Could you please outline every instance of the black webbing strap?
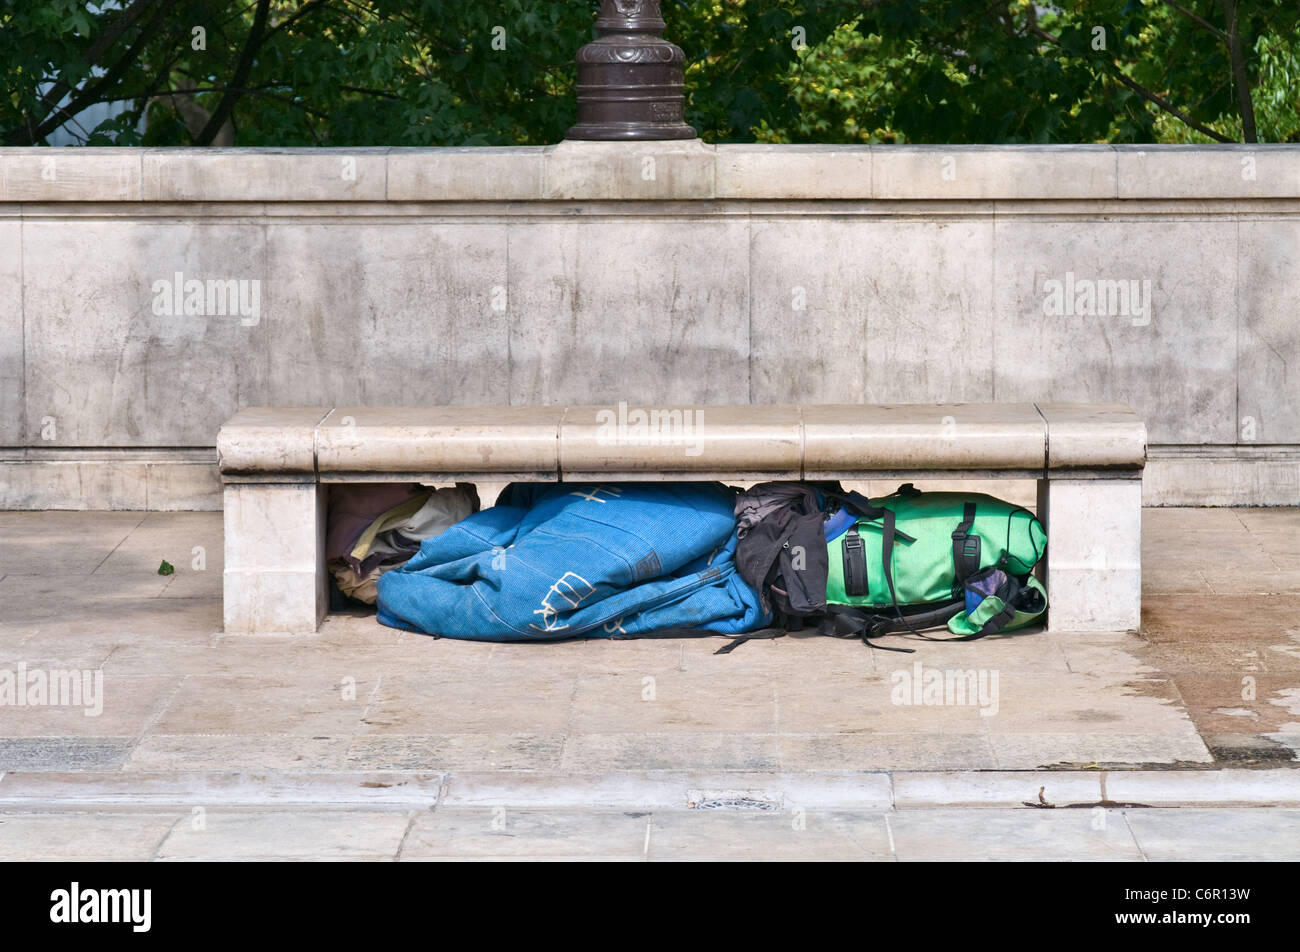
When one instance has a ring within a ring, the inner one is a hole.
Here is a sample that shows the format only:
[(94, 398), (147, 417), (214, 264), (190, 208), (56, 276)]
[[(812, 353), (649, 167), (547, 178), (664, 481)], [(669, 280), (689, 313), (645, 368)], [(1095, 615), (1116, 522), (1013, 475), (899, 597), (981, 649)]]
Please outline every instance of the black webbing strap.
[(869, 499), (856, 491), (835, 493), (827, 493), (827, 500), (838, 502), (846, 508), (870, 520), (880, 518), (883, 513), (883, 509), (871, 503)]
[(896, 524), (896, 515), (892, 510), (886, 509), (882, 518), (882, 554), (883, 570), (891, 600), (897, 620), (910, 632), (923, 638), (927, 637), (915, 628), (904, 616), (898, 602), (892, 575), (892, 554), (897, 535)]
[(1021, 584), (1013, 577), (1008, 575), (1006, 583), (994, 594), (1003, 601), (1004, 607), (999, 613), (985, 623), (976, 634), (968, 636), (966, 640), (972, 640), (990, 634), (996, 633), (1009, 624), (1016, 614), (1016, 606), (1021, 590)]
[(870, 639), (889, 633), (890, 619), (884, 616), (870, 614), (845, 606), (828, 606), (827, 613), (818, 625), (818, 634), (841, 638), (859, 638), (869, 647), (890, 651), (905, 653), (913, 653), (915, 649), (877, 644)]
[[(865, 643), (883, 650), (903, 651), (910, 653), (914, 650), (877, 645), (866, 639), (909, 631), (919, 633), (917, 629), (929, 628), (943, 625), (963, 608), (962, 601), (954, 601), (923, 611), (896, 618), (881, 614), (877, 614), (846, 606), (830, 605), (818, 628), (818, 633), (835, 637), (862, 637)], [(949, 639), (929, 639), (934, 640), (953, 640)]]
[(987, 635), (999, 632), (1014, 618), (1017, 608), (1016, 604), (1023, 588), (1015, 577), (1008, 575), (1005, 583), (993, 594), (1003, 601), (1004, 607), (999, 613), (985, 622), (978, 631), (948, 638), (938, 638), (923, 636), (933, 641), (969, 641), (979, 639)]
[(865, 544), (855, 524), (845, 533), (842, 543), (842, 559), (845, 593), (850, 596), (864, 596), (868, 594), (868, 580), (866, 550)]
[(661, 629), (655, 631), (639, 633), (614, 633), (609, 636), (609, 640), (673, 639), (715, 637), (722, 637), (731, 639), (728, 644), (723, 646), (713, 654), (728, 654), (747, 641), (781, 638), (786, 634), (786, 630), (781, 628), (772, 628), (762, 629), (738, 635), (731, 635), (710, 629), (681, 627)]
[(957, 598), (961, 593), (966, 579), (979, 570), (981, 558), (981, 538), (969, 534), (976, 515), (976, 504), (968, 501), (964, 506), (962, 521), (952, 534), (952, 543), (954, 570), (953, 596)]
[(892, 575), (891, 562), (896, 533), (895, 526), (895, 514), (887, 509), (883, 520), (882, 553), (883, 569), (897, 621), (909, 632), (924, 640), (937, 641), (970, 640), (968, 635), (955, 638), (937, 638), (924, 634), (903, 614), (898, 602)]
[[(933, 609), (908, 614), (904, 616), (908, 624), (917, 629), (924, 629), (943, 625), (964, 608), (964, 601), (956, 600), (941, 605)], [(896, 619), (890, 619), (885, 617), (888, 632), (903, 630)]]

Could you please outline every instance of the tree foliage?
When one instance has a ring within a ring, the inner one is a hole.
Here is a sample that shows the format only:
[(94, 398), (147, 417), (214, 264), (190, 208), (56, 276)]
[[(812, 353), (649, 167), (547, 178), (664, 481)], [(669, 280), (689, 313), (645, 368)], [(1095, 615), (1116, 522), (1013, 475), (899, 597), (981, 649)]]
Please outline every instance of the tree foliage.
[[(709, 141), (1114, 142), (1191, 141), (1300, 141), (1295, 84), (1300, 77), (1300, 5), (1294, 0), (1145, 0), (1090, 0), (1049, 5), (1007, 0), (663, 0), (668, 36), (687, 51), (688, 118)], [(575, 118), (573, 53), (593, 36), (595, 1), (474, 0), (0, 0), (0, 51), (5, 86), (0, 101), (0, 138), (9, 145), (42, 144), (60, 128), (88, 144), (298, 146), (533, 144), (557, 142)], [(92, 106), (115, 103), (113, 113), (86, 128)]]

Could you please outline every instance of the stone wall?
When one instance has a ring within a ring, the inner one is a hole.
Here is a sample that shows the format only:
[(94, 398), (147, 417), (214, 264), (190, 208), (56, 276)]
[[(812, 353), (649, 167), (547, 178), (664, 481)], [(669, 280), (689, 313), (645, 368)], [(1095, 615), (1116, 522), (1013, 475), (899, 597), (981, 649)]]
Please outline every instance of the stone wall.
[(214, 437), (239, 406), (525, 403), (681, 404), (798, 402), (1127, 401), (1146, 419), (1151, 445), (1145, 492), (1148, 504), (1300, 504), (1300, 147), (846, 147), (567, 142), (550, 148), (299, 150), (0, 149), (0, 508), (218, 508)]

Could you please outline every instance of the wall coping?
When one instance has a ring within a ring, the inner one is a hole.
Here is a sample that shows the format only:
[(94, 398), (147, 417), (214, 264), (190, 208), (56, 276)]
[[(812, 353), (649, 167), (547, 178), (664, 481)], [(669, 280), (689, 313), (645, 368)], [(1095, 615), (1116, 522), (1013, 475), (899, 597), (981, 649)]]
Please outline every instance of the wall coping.
[(1276, 144), (1195, 146), (1031, 145), (997, 146), (713, 145), (692, 141), (635, 143), (566, 141), (554, 146), (419, 148), (0, 148), (0, 203), (75, 202), (475, 202), (765, 200), (1000, 200), (1257, 199), (1300, 198), (1300, 145)]

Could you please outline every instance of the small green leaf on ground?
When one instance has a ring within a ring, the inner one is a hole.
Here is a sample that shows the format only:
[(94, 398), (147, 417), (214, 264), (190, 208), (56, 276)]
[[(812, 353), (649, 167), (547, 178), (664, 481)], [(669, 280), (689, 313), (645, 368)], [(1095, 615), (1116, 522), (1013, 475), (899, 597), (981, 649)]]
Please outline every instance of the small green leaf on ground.
[(163, 559), (156, 573), (162, 576), (169, 576), (175, 573), (174, 566), (166, 560)]

